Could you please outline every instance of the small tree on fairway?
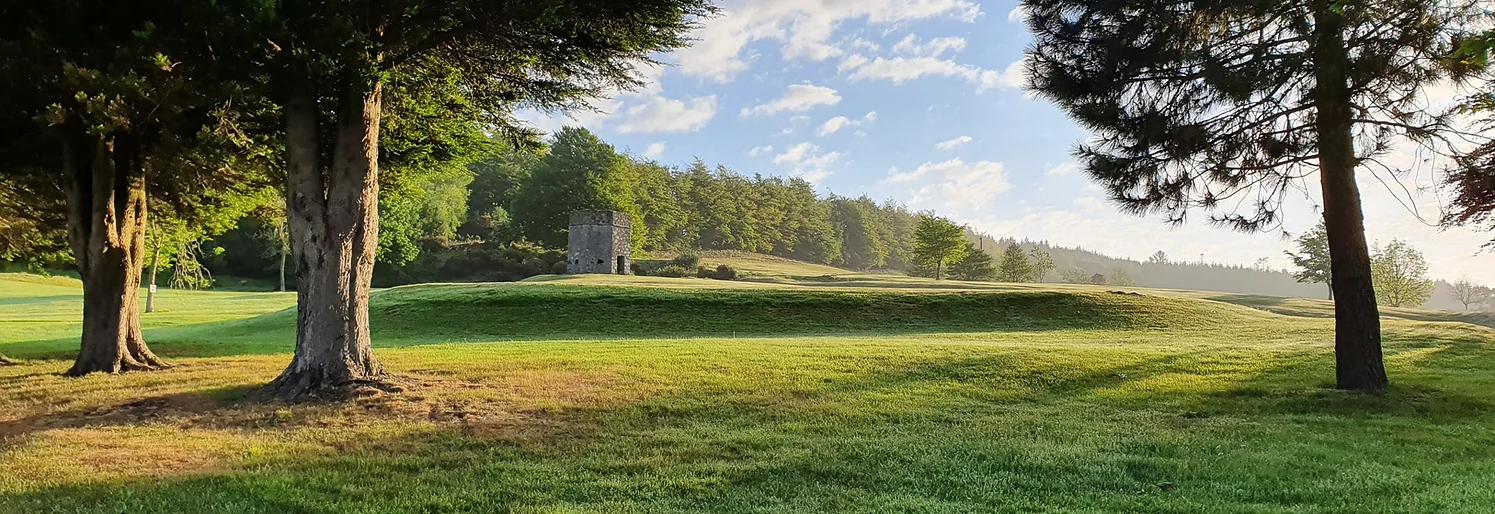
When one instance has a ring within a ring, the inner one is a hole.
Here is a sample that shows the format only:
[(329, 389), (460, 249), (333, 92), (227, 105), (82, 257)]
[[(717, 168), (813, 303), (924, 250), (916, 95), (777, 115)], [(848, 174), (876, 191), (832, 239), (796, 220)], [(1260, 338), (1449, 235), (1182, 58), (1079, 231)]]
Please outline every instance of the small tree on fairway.
[(997, 280), (1001, 282), (1028, 282), (1032, 280), (1034, 272), (1026, 254), (1018, 243), (1014, 241), (1006, 246), (1003, 252), (1002, 257), (997, 269)]
[(934, 270), (934, 278), (940, 281), (944, 264), (962, 259), (968, 243), (963, 239), (965, 228), (947, 219), (929, 214), (919, 216), (915, 233), (914, 254), (924, 266), (932, 266)]
[(1320, 222), (1313, 229), (1298, 236), (1295, 241), (1298, 248), (1298, 252), (1283, 251), (1286, 255), (1290, 257), (1296, 270), (1292, 272), (1294, 277), (1298, 282), (1307, 283), (1322, 283), (1329, 286), (1329, 299), (1334, 300), (1334, 289), (1332, 285), (1332, 273), (1327, 234), (1324, 223)]
[(1283, 199), (1318, 171), (1336, 293), (1336, 379), (1341, 389), (1380, 390), (1387, 386), (1381, 351), (1379, 320), (1355, 172), (1357, 167), (1377, 164), (1399, 139), (1430, 144), (1452, 130), (1445, 119), (1420, 114), (1424, 88), (1437, 82), (1445, 71), (1439, 60), (1467, 18), (1477, 12), (1474, 1), (1394, 0), (1189, 1), (1161, 0), (1098, 2), (1087, 0), (1023, 0), (1028, 23), (1035, 36), (1027, 67), (1033, 91), (1057, 103), (1096, 136), (1075, 150), (1087, 173), (1107, 189), (1112, 200), (1130, 213), (1162, 213), (1170, 223), (1183, 223), (1191, 209), (1215, 211), (1210, 221), (1248, 232), (1276, 227)]
[(1124, 286), (1135, 286), (1135, 283), (1128, 273), (1121, 268), (1117, 267), (1112, 269), (1112, 273), (1106, 282), (1111, 285)]
[(1032, 271), (1031, 282), (1043, 282), (1050, 272), (1052, 272), (1057, 266), (1048, 252), (1046, 252), (1035, 246), (1029, 253), (1029, 260)]
[(1450, 294), (1454, 299), (1462, 304), (1465, 310), (1469, 310), (1471, 305), (1479, 304), (1488, 300), (1487, 294), (1488, 288), (1479, 285), (1471, 280), (1467, 275), (1463, 275), (1458, 279), (1450, 283)]
[(1384, 247), (1378, 245), (1373, 248), (1372, 267), (1378, 302), (1395, 307), (1417, 307), (1423, 305), (1431, 296), (1435, 286), (1434, 282), (1427, 278), (1427, 264), (1422, 254), (1404, 241), (1394, 239)]
[(993, 259), (990, 254), (978, 248), (967, 240), (964, 246), (964, 257), (952, 263), (949, 267), (949, 275), (953, 278), (959, 280), (982, 281), (990, 281), (998, 274), (993, 264)]
[(1060, 279), (1063, 283), (1070, 284), (1087, 284), (1091, 283), (1091, 275), (1083, 270), (1076, 268), (1064, 271), (1060, 275)]

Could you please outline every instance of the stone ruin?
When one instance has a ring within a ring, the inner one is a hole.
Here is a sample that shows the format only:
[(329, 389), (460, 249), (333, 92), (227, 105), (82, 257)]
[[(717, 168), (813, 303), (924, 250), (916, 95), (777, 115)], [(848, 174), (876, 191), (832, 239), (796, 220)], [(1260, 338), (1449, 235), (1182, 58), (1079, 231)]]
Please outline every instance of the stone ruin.
[(611, 211), (578, 211), (571, 214), (569, 226), (567, 274), (632, 274), (630, 255), (631, 218), (626, 213)]

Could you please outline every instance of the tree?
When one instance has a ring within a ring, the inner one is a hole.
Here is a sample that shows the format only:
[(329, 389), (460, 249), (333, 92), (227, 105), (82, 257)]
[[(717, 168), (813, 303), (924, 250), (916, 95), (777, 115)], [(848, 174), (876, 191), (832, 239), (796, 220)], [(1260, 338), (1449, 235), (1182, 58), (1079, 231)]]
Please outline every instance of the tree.
[[(645, 228), (635, 194), (640, 187), (636, 169), (611, 146), (584, 128), (566, 127), (556, 133), (550, 141), (549, 150), (539, 161), (527, 180), (520, 185), (520, 192), (514, 200), (511, 215), (520, 233), (529, 240), (551, 248), (566, 248), (570, 214), (579, 210), (607, 210), (624, 212), (641, 222), (634, 224), (635, 236), (642, 236)], [(642, 244), (642, 237), (633, 237), (636, 244)]]
[[(34, 186), (22, 200), (40, 206), (58, 205), (51, 197), (61, 193), (68, 245), (83, 284), (84, 302), (80, 350), (69, 375), (156, 369), (166, 366), (148, 347), (140, 330), (139, 288), (144, 265), (148, 198), (176, 208), (181, 218), (195, 223), (198, 214), (220, 212), (205, 194), (243, 179), (243, 173), (259, 170), (253, 166), (238, 166), (255, 154), (235, 147), (247, 138), (223, 127), (238, 113), (263, 105), (233, 86), (214, 79), (212, 49), (201, 40), (202, 32), (183, 28), (200, 17), (203, 4), (184, 2), (108, 2), (89, 0), (0, 2), (0, 90), (6, 91), (0, 107), (0, 171)], [(46, 249), (32, 240), (31, 250)]]
[(950, 277), (958, 280), (979, 281), (990, 281), (996, 277), (998, 271), (994, 267), (991, 255), (979, 249), (968, 241), (964, 241), (964, 257), (952, 263), (949, 268)]
[(1372, 269), (1377, 295), (1377, 299), (1380, 303), (1395, 307), (1420, 307), (1431, 297), (1435, 285), (1433, 281), (1427, 278), (1427, 264), (1422, 254), (1404, 241), (1394, 239), (1384, 247), (1374, 246), (1372, 258)]
[(945, 218), (929, 214), (921, 214), (918, 219), (914, 237), (915, 243), (913, 252), (921, 264), (934, 267), (934, 279), (940, 280), (944, 264), (962, 259), (964, 255), (966, 242), (963, 237), (965, 228)]
[(997, 280), (1001, 282), (1030, 282), (1035, 274), (1026, 254), (1018, 243), (1014, 241), (1006, 246), (1002, 254), (1002, 258), (997, 270)]
[(1135, 286), (1136, 284), (1126, 271), (1119, 267), (1113, 267), (1111, 275), (1107, 278), (1103, 277), (1103, 283), (1107, 283), (1118, 286)]
[(1162, 250), (1158, 250), (1148, 258), (1146, 262), (1150, 264), (1167, 264), (1170, 262), (1166, 253)]
[(1247, 232), (1276, 227), (1282, 201), (1316, 171), (1319, 175), (1336, 293), (1336, 382), (1340, 389), (1381, 390), (1387, 385), (1381, 354), (1380, 326), (1355, 174), (1358, 166), (1388, 167), (1379, 160), (1401, 139), (1429, 145), (1444, 139), (1451, 129), (1447, 118), (1420, 113), (1424, 89), (1446, 75), (1439, 59), (1466, 19), (1476, 12), (1475, 2), (1436, 2), (1429, 0), (1306, 0), (1275, 2), (1232, 0), (1204, 3), (1181, 0), (1094, 2), (1086, 0), (1023, 0), (1028, 23), (1035, 36), (1027, 66), (1033, 92), (1055, 102), (1095, 135), (1076, 149), (1076, 157), (1122, 209), (1135, 214), (1160, 213), (1171, 223), (1183, 223), (1196, 208), (1212, 211), (1211, 222)]
[(1087, 284), (1091, 283), (1091, 275), (1083, 270), (1076, 268), (1065, 271), (1061, 273), (1060, 278), (1063, 283), (1070, 284)]
[(593, 0), (559, 0), (520, 2), (388, 0), (340, 2), (278, 2), (260, 5), (222, 23), (243, 23), (221, 31), (220, 48), (239, 48), (244, 55), (265, 55), (258, 70), (248, 70), (247, 77), (268, 77), (266, 90), (281, 106), (287, 168), (287, 213), (298, 282), (297, 346), (290, 366), (268, 387), (276, 396), (293, 397), (382, 378), (383, 369), (371, 352), (368, 319), (368, 297), (378, 238), (379, 149), (383, 96), (389, 77), (424, 69), (448, 71), (460, 81), (462, 94), (487, 115), (486, 124), (493, 131), (518, 140), (532, 140), (536, 134), (512, 117), (514, 107), (527, 106), (549, 111), (565, 108), (586, 109), (585, 101), (612, 91), (639, 87), (637, 65), (654, 63), (651, 56), (686, 45), (696, 20), (715, 11), (705, 0), (643, 0), (632, 2)]
[(1296, 269), (1293, 273), (1294, 278), (1299, 282), (1306, 283), (1322, 283), (1329, 286), (1329, 300), (1334, 300), (1334, 289), (1332, 283), (1332, 272), (1327, 233), (1324, 223), (1320, 222), (1313, 229), (1298, 236), (1295, 240), (1299, 253), (1284, 251), (1286, 255), (1290, 257)]
[(1057, 267), (1049, 253), (1035, 246), (1029, 253), (1030, 265), (1032, 269), (1032, 282), (1043, 282), (1047, 275)]
[(1454, 299), (1462, 304), (1465, 310), (1469, 310), (1470, 306), (1483, 303), (1489, 299), (1488, 294), (1488, 288), (1481, 286), (1473, 281), (1466, 275), (1462, 275), (1461, 277), (1450, 284), (1450, 294)]

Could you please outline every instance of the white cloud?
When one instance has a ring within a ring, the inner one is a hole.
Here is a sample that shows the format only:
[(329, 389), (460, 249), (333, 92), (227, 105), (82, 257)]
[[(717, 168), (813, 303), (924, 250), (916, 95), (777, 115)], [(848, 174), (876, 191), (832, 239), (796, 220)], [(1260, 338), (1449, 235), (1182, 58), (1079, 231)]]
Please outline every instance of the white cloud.
[(830, 119), (823, 123), (816, 132), (821, 137), (833, 134), (845, 127), (852, 127), (875, 121), (877, 116), (876, 111), (870, 111), (864, 117), (859, 120), (853, 120), (843, 116), (837, 116)]
[(875, 79), (892, 81), (895, 85), (927, 75), (946, 76), (956, 76), (972, 80), (978, 78), (981, 72), (979, 69), (949, 61), (930, 57), (899, 57), (889, 58), (879, 57), (854, 69), (850, 76), (851, 80), (864, 80)]
[(926, 162), (913, 171), (900, 173), (891, 169), (887, 183), (911, 182), (922, 179), (932, 179), (925, 184), (912, 190), (909, 196), (909, 206), (920, 208), (931, 208), (956, 215), (986, 206), (991, 200), (1012, 188), (1003, 163), (983, 160), (971, 163), (957, 158), (937, 163)]
[(969, 136), (965, 136), (964, 135), (938, 143), (936, 147), (941, 150), (950, 150), (969, 142), (970, 142), (974, 139)]
[(1072, 203), (1086, 211), (1096, 213), (1103, 213), (1110, 212), (1110, 210), (1105, 202), (1093, 196), (1077, 197)]
[(742, 108), (741, 116), (766, 115), (784, 111), (806, 111), (816, 106), (823, 105), (834, 105), (840, 102), (841, 98), (835, 89), (807, 84), (795, 84), (789, 86), (785, 94), (781, 97), (772, 101), (749, 108)]
[(914, 57), (937, 57), (946, 52), (958, 52), (964, 49), (966, 45), (965, 39), (958, 37), (945, 37), (935, 38), (926, 42), (921, 42), (919, 37), (910, 33), (892, 47), (893, 53)]
[(855, 54), (845, 57), (837, 67), (837, 72), (843, 72), (847, 70), (858, 68), (864, 65), (870, 61), (870, 59), (860, 54)]
[[(979, 5), (967, 0), (738, 0), (723, 4), (724, 15), (703, 21), (702, 27), (692, 35), (698, 39), (692, 46), (675, 52), (681, 72), (686, 75), (726, 83), (747, 68), (754, 55), (744, 56), (744, 51), (753, 41), (770, 40), (780, 42), (779, 51), (784, 60), (800, 59), (821, 60), (843, 55), (845, 51), (830, 42), (838, 26), (847, 20), (864, 19), (871, 25), (891, 26), (911, 21), (940, 17), (950, 17), (970, 22), (980, 14)], [(852, 40), (849, 47), (866, 47)]]
[(813, 183), (817, 183), (833, 173), (825, 168), (838, 161), (843, 155), (838, 152), (820, 153), (819, 147), (809, 142), (802, 142), (787, 149), (772, 160), (774, 164), (785, 165), (791, 168), (790, 175), (802, 178)]
[(1019, 59), (1006, 67), (1003, 71), (987, 70), (981, 71), (980, 78), (981, 89), (1002, 88), (1020, 88), (1026, 84), (1025, 69), (1026, 59)]
[(852, 121), (844, 116), (838, 116), (828, 120), (821, 125), (817, 132), (818, 135), (823, 136), (833, 134)]
[(756, 157), (760, 155), (765, 155), (770, 153), (773, 151), (773, 147), (771, 146), (763, 146), (755, 147), (749, 150), (748, 155), (750, 157)]
[(1079, 164), (1072, 161), (1068, 161), (1058, 165), (1047, 168), (1044, 173), (1047, 176), (1065, 176), (1079, 170)]
[(661, 141), (662, 142), (655, 142), (648, 145), (642, 155), (647, 158), (653, 159), (657, 158), (663, 154), (666, 148), (666, 143)]
[(1026, 17), (1026, 13), (1020, 3), (1012, 9), (1007, 15), (1007, 20), (1010, 22), (1022, 22)]
[(657, 96), (650, 98), (647, 102), (629, 107), (624, 114), (626, 118), (615, 130), (620, 133), (688, 132), (698, 130), (713, 118), (717, 109), (716, 95), (692, 98), (689, 105), (684, 102)]

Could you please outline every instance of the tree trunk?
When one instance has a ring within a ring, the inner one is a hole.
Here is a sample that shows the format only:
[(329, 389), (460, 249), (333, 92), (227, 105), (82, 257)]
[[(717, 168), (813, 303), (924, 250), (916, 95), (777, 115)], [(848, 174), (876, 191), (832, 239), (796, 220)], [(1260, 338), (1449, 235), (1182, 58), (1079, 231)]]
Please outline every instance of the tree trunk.
[(297, 339), (292, 364), (267, 388), (271, 394), (286, 399), (336, 390), (352, 384), (382, 379), (383, 369), (372, 353), (368, 319), (368, 299), (377, 241), (377, 150), (381, 91), (377, 83), (367, 92), (345, 82), (338, 92), (341, 99), (330, 124), (335, 131), (330, 163), (320, 162), (320, 120), (315, 86), (307, 79), (292, 82), (284, 112), (287, 122), (287, 215), (294, 263), (298, 276)]
[(1327, 0), (1319, 0), (1314, 3), (1316, 23), (1312, 40), (1316, 85), (1314, 93), (1317, 110), (1316, 124), (1325, 222), (1331, 261), (1331, 285), (1335, 298), (1336, 354), (1336, 381), (1338, 389), (1372, 391), (1384, 390), (1388, 383), (1383, 364), (1378, 308), (1372, 281), (1370, 258), (1365, 238), (1361, 202), (1355, 177), (1355, 168), (1358, 163), (1353, 149), (1351, 100), (1347, 77), (1348, 59), (1343, 40), (1343, 17), (1333, 11)]
[(287, 227), (284, 225), (287, 221), (282, 221), (282, 225), (278, 232), (281, 245), (279, 259), (279, 277), (278, 292), (286, 292), (286, 267), (287, 255), (289, 251), (289, 243), (286, 233)]
[(117, 135), (110, 140), (78, 135), (65, 143), (64, 168), (69, 176), (68, 187), (69, 237), (84, 289), (83, 324), (80, 351), (68, 375), (79, 376), (94, 372), (118, 373), (123, 371), (156, 369), (167, 366), (150, 351), (143, 339), (139, 322), (139, 287), (144, 249), (145, 205), (145, 183), (138, 139), (127, 135)]
[(154, 312), (154, 298), (156, 291), (156, 283), (158, 272), (159, 254), (161, 245), (159, 239), (159, 234), (156, 234), (157, 240), (154, 249), (150, 269), (149, 284), (147, 290), (147, 297), (145, 309), (146, 313)]

